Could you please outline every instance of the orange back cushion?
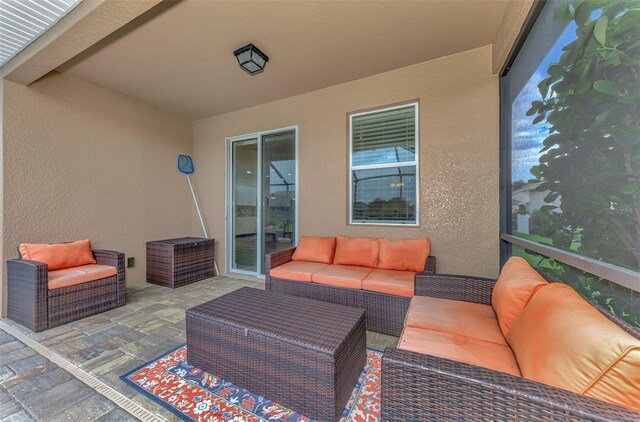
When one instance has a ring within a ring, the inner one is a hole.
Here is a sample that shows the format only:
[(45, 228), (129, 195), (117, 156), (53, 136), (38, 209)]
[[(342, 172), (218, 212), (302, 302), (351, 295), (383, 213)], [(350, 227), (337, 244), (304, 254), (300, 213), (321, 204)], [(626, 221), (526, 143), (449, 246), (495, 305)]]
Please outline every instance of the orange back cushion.
[(537, 292), (510, 330), (507, 339), (515, 354), (524, 377), (533, 380), (618, 405), (640, 411), (640, 341), (627, 333), (599, 312), (570, 287), (560, 283), (552, 283)]
[(430, 241), (427, 237), (422, 239), (406, 239), (398, 240), (380, 239), (379, 242), (380, 247), (378, 268), (396, 270), (418, 272), (424, 271), (425, 264), (430, 252)]
[(333, 237), (313, 237), (301, 236), (295, 251), (292, 257), (292, 260), (297, 261), (305, 261), (331, 264), (333, 261), (336, 244), (336, 239)]
[(548, 284), (541, 275), (530, 266), (526, 260), (520, 257), (511, 257), (505, 264), (495, 285), (492, 295), (492, 305), (497, 316), (502, 333), (506, 336), (513, 324), (534, 294), (536, 290)]
[(379, 239), (375, 238), (352, 238), (338, 235), (334, 260), (334, 264), (343, 265), (351, 265), (375, 268), (378, 264), (379, 248)]
[(96, 264), (93, 254), (90, 240), (86, 239), (64, 244), (20, 244), (19, 249), (22, 259), (36, 261), (46, 263), (49, 271), (74, 267), (92, 264)]

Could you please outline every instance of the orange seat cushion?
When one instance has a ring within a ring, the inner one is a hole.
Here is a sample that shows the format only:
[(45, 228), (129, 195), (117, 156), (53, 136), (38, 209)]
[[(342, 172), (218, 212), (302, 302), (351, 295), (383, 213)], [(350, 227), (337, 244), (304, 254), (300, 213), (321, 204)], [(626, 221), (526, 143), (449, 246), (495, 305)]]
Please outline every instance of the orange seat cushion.
[(48, 265), (48, 270), (51, 271), (96, 263), (92, 251), (91, 242), (87, 239), (69, 243), (57, 244), (20, 244), (19, 249), (22, 259), (36, 261), (44, 263)]
[(274, 268), (270, 270), (270, 277), (306, 282), (312, 282), (312, 275), (323, 268), (327, 267), (327, 264), (316, 262), (294, 261), (289, 262)]
[(382, 293), (406, 297), (414, 297), (415, 272), (379, 269), (375, 269), (362, 281), (362, 289)]
[(362, 282), (372, 270), (371, 268), (360, 267), (356, 266), (338, 265), (334, 264), (326, 267), (316, 272), (312, 276), (312, 281), (316, 283), (348, 288), (358, 289), (362, 289)]
[(411, 300), (405, 321), (405, 326), (410, 327), (428, 329), (434, 331), (454, 334), (507, 346), (508, 345), (500, 329), (496, 315), (491, 306), (474, 303), (421, 296), (416, 296)]
[(433, 331), (420, 328), (405, 327), (399, 341), (398, 348), (475, 365), (517, 376), (521, 376), (517, 361), (511, 349), (507, 346), (460, 335)]
[(101, 265), (85, 265), (81, 266), (51, 271), (48, 272), (48, 289), (54, 289), (71, 286), (117, 275), (117, 267)]
[(333, 263), (340, 265), (350, 265), (374, 268), (378, 266), (379, 244), (379, 239), (375, 238), (353, 238), (342, 236), (338, 236), (336, 240), (336, 249)]
[(406, 239), (398, 240), (380, 239), (379, 243), (380, 245), (378, 268), (384, 269), (408, 271), (419, 272), (423, 272), (428, 257), (430, 253), (430, 241), (427, 237), (422, 239)]
[(549, 284), (540, 274), (532, 268), (526, 260), (520, 257), (511, 257), (505, 264), (495, 285), (492, 294), (492, 305), (497, 315), (500, 327), (505, 337), (508, 334), (509, 330), (522, 311), (538, 289)]
[(313, 237), (301, 236), (291, 260), (298, 261), (316, 262), (320, 263), (331, 264), (333, 261), (336, 244), (336, 239), (333, 237)]
[(640, 411), (640, 340), (633, 337), (603, 315), (569, 286), (558, 283), (552, 283), (537, 292), (510, 330), (507, 340), (512, 347), (520, 365), (524, 377), (590, 397)]

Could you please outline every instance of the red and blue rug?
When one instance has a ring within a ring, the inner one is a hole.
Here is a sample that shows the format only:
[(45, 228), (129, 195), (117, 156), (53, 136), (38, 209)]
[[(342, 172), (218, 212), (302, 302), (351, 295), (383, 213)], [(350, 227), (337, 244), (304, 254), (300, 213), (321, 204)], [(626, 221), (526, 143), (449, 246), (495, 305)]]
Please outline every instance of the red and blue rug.
[[(121, 377), (123, 381), (175, 414), (183, 420), (214, 422), (244, 422), (271, 421), (304, 422), (312, 420), (294, 411), (244, 389), (186, 363), (187, 346), (184, 345), (139, 367)], [(348, 422), (378, 422), (380, 417), (381, 352), (369, 349), (367, 353), (367, 362), (343, 414), (341, 421)]]

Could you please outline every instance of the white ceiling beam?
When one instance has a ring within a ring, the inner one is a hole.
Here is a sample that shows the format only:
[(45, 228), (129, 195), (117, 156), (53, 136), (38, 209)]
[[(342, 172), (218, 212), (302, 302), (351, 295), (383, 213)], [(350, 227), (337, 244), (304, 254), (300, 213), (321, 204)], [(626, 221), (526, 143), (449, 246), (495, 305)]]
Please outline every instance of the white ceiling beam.
[(84, 0), (52, 27), (0, 68), (0, 77), (25, 85), (29, 85), (87, 49), (163, 1), (161, 0)]

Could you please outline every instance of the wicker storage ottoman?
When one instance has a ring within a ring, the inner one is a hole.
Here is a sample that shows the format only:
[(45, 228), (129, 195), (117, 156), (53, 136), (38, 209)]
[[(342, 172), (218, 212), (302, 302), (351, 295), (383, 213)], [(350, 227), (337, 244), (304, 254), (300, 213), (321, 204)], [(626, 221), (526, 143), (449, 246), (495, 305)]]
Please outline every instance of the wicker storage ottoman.
[(335, 421), (340, 417), (365, 364), (366, 358), (365, 310), (249, 288), (243, 288), (186, 311), (187, 347), (187, 361), (192, 365), (319, 421)]
[(168, 287), (175, 288), (215, 276), (214, 251), (214, 239), (187, 237), (183, 238), (171, 239), (146, 242), (146, 250), (147, 282)]

